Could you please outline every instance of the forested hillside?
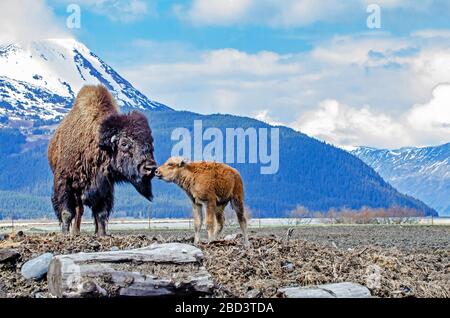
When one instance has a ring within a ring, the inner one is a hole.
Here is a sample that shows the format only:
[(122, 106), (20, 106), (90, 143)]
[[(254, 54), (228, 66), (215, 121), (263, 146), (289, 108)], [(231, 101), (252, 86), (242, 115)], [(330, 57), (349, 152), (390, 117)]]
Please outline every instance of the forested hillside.
[[(260, 164), (231, 164), (241, 172), (245, 183), (246, 203), (254, 217), (285, 217), (298, 205), (303, 205), (311, 210), (324, 211), (329, 209), (346, 207), (356, 209), (363, 206), (376, 207), (402, 206), (416, 209), (428, 214), (435, 214), (436, 212), (414, 198), (401, 194), (382, 179), (375, 171), (353, 155), (288, 128), (280, 127), (280, 156), (279, 171), (272, 175), (260, 175)], [(47, 161), (46, 144), (30, 147), (16, 130), (4, 129), (0, 131), (0, 217), (29, 218), (27, 217), (53, 216), (50, 200), (52, 177)], [(155, 155), (159, 164), (167, 159), (175, 142), (170, 140), (171, 133), (175, 128), (184, 127), (192, 130), (194, 120), (202, 119), (203, 127), (218, 127), (225, 135), (225, 128), (270, 127), (266, 124), (249, 118), (227, 115), (201, 115), (189, 112), (167, 111), (159, 112), (147, 111), (155, 141)], [(148, 213), (158, 217), (178, 217), (190, 215), (190, 205), (183, 192), (173, 185), (155, 179), (153, 182), (155, 199), (152, 205), (138, 195), (132, 186), (126, 185), (118, 187), (115, 212), (115, 216), (147, 217)]]

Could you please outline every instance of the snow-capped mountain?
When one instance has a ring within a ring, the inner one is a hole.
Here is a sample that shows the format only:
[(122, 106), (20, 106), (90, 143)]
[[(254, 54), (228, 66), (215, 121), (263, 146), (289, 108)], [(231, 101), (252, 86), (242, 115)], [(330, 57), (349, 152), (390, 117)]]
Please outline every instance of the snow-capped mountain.
[(402, 148), (394, 150), (380, 149), (365, 147), (359, 147), (351, 152), (377, 171), (381, 176), (399, 190), (422, 200), (430, 206), (436, 209), (440, 215), (450, 215), (450, 142), (441, 146), (420, 148)]
[(106, 86), (113, 94), (121, 107), (160, 110), (171, 110), (167, 106), (151, 100), (146, 97), (84, 45), (72, 39), (50, 39), (41, 41), (18, 43), (0, 46), (0, 126), (11, 126), (23, 129), (51, 124), (59, 121), (70, 108), (73, 100), (79, 90), (83, 85), (100, 83)]

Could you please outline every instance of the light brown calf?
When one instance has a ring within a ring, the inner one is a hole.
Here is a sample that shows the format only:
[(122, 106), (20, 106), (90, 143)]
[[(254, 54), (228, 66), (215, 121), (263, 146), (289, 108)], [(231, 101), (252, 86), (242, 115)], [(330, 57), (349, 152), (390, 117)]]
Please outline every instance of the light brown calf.
[(208, 239), (210, 242), (216, 239), (221, 233), (223, 229), (225, 219), (224, 212), (226, 205), (230, 202), (233, 209), (236, 213), (243, 235), (244, 245), (248, 246), (247, 229), (247, 222), (244, 210), (244, 201), (243, 183), (240, 175), (238, 171), (225, 164), (212, 162), (189, 162), (179, 157), (171, 157), (161, 166), (155, 171), (155, 176), (167, 182), (173, 182), (182, 188), (187, 194), (192, 202), (195, 233), (194, 243), (197, 244), (200, 240), (200, 232), (202, 224), (202, 206), (206, 206), (206, 223), (208, 234)]

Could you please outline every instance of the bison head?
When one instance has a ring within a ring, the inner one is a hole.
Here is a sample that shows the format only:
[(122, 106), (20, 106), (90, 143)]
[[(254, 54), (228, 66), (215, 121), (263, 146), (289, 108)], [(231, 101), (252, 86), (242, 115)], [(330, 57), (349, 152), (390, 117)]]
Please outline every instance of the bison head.
[(178, 181), (180, 177), (180, 173), (185, 167), (188, 162), (187, 160), (180, 157), (171, 157), (162, 165), (155, 171), (155, 174), (158, 178), (163, 180), (167, 182), (176, 182)]
[(107, 153), (110, 158), (110, 167), (116, 181), (121, 182), (130, 182), (136, 189), (139, 193), (149, 200), (152, 200), (151, 180), (157, 167), (154, 158), (153, 140), (150, 127), (146, 118), (142, 113), (134, 111), (129, 114), (115, 114), (110, 116), (103, 121), (100, 128), (100, 136), (99, 147)]

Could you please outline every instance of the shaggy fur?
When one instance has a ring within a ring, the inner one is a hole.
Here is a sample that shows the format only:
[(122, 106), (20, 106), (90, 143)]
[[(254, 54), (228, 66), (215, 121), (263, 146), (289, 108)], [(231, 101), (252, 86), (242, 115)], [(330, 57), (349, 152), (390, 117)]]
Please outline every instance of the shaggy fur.
[(236, 213), (244, 238), (244, 244), (248, 246), (247, 231), (247, 222), (244, 210), (244, 196), (243, 183), (240, 175), (238, 171), (225, 164), (212, 162), (188, 162), (178, 157), (172, 157), (156, 170), (155, 175), (159, 178), (165, 181), (175, 183), (185, 191), (191, 200), (193, 210), (195, 233), (195, 243), (197, 244), (200, 239), (200, 231), (202, 224), (202, 206), (206, 205), (206, 222), (209, 242), (215, 239), (222, 233), (225, 219), (224, 212), (226, 205), (230, 202), (233, 209)]
[(143, 114), (136, 112), (129, 114), (119, 114), (117, 105), (106, 87), (100, 86), (84, 86), (79, 92), (72, 108), (60, 124), (49, 144), (48, 151), (48, 157), (50, 166), (54, 175), (54, 181), (52, 201), (55, 212), (62, 225), (63, 232), (68, 232), (73, 219), (72, 230), (75, 234), (79, 233), (84, 204), (91, 207), (95, 218), (96, 234), (106, 235), (106, 223), (113, 207), (114, 193), (114, 182), (131, 182), (140, 193), (150, 200), (152, 195), (150, 181), (156, 166), (153, 156), (153, 141), (147, 120)]

